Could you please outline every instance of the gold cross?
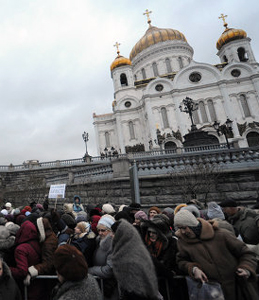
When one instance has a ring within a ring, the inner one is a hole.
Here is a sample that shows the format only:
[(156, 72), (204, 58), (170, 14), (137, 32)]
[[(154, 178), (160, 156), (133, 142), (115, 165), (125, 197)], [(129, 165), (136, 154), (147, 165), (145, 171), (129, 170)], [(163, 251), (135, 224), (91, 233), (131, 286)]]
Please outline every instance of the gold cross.
[(142, 14), (147, 16), (147, 23), (150, 25), (151, 22), (150, 15), (152, 12), (153, 11), (149, 11), (147, 8), (145, 12), (145, 13)]
[(218, 18), (223, 20), (224, 24), (224, 25), (226, 28), (228, 24), (226, 23), (226, 19), (225, 18), (229, 16), (223, 14), (222, 12), (220, 17), (218, 17)]
[(117, 53), (119, 56), (120, 51), (119, 50), (120, 43), (116, 42), (115, 45), (112, 45), (117, 48)]

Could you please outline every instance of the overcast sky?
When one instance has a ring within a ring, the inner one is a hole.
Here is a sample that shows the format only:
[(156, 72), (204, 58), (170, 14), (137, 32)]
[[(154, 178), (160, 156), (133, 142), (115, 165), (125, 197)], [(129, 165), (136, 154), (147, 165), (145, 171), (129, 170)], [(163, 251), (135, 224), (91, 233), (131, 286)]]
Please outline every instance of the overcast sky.
[(173, 28), (182, 32), (194, 50), (194, 61), (216, 64), (220, 62), (217, 55), (216, 42), (224, 30), (222, 21), (217, 18), (222, 13), (228, 15), (227, 21), (230, 27), (244, 29), (252, 40), (252, 46), (255, 56), (259, 61), (259, 35), (258, 30), (259, 0), (253, 0), (185, 0), (179, 1), (169, 0), (32, 0), (0, 0), (0, 109), (1, 113), (0, 128), (0, 165), (21, 164), (27, 160), (38, 160), (42, 162), (83, 157), (86, 148), (81, 135), (85, 131), (89, 133), (88, 151), (93, 157), (97, 154), (92, 115), (112, 112), (113, 86), (110, 74), (110, 65), (116, 56), (115, 42), (119, 41), (121, 54), (127, 57), (135, 44), (144, 34), (148, 27), (143, 12), (147, 9), (151, 10), (152, 25), (162, 28)]

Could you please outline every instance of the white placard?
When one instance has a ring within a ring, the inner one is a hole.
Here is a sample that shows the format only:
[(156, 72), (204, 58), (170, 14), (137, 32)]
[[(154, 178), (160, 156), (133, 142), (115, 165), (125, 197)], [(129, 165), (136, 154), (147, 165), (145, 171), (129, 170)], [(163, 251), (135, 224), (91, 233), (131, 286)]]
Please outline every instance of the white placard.
[(65, 192), (66, 184), (60, 184), (56, 185), (51, 185), (50, 188), (48, 198), (50, 199), (65, 198)]

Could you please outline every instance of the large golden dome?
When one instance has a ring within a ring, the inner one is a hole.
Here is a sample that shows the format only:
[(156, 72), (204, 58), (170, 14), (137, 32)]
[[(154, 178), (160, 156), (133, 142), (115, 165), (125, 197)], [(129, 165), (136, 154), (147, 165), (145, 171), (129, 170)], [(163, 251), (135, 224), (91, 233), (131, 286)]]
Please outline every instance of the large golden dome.
[(116, 68), (124, 65), (132, 65), (131, 61), (129, 59), (122, 56), (118, 54), (118, 55), (112, 63), (110, 67), (110, 69), (111, 71)]
[(170, 40), (181, 40), (187, 42), (186, 38), (185, 37), (182, 33), (177, 30), (171, 29), (167, 29), (159, 28), (150, 25), (144, 36), (139, 40), (133, 48), (130, 54), (130, 60), (132, 61), (134, 57), (145, 49), (151, 46), (152, 45)]
[(218, 40), (216, 44), (217, 49), (219, 50), (226, 44), (234, 40), (242, 39), (247, 37), (247, 33), (244, 30), (240, 29), (228, 28), (228, 24), (226, 22), (225, 17), (227, 17), (227, 15), (223, 16), (225, 15), (221, 14), (221, 17), (218, 17), (223, 20), (225, 29), (224, 31)]

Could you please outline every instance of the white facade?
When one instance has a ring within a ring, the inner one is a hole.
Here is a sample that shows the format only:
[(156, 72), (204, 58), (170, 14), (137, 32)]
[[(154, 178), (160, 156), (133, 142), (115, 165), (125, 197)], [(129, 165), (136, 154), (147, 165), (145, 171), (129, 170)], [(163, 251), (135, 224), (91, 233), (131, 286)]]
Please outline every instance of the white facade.
[[(158, 127), (164, 137), (162, 147), (166, 148), (167, 142), (172, 142), (177, 146), (182, 146), (182, 137), (190, 131), (191, 123), (188, 114), (181, 112), (179, 108), (184, 98), (189, 97), (199, 104), (199, 108), (194, 114), (194, 119), (197, 129), (201, 128), (218, 138), (220, 144), (225, 142), (224, 136), (218, 136), (212, 125), (215, 120), (223, 124), (229, 117), (233, 122), (233, 137), (229, 141), (240, 147), (245, 147), (253, 145), (252, 141), (248, 142), (249, 133), (255, 143), (259, 138), (259, 69), (250, 44), (250, 39), (246, 37), (227, 41), (217, 53), (220, 59), (219, 65), (215, 66), (205, 63), (198, 63), (193, 60), (193, 48), (183, 39), (171, 39), (158, 42), (150, 42), (147, 37), (144, 49), (140, 51), (131, 58), (132, 65), (128, 64), (119, 65), (112, 69), (111, 74), (114, 86), (114, 92), (113, 113), (93, 116), (97, 142), (98, 152), (104, 152), (104, 148), (114, 148), (120, 153), (126, 153), (125, 147), (134, 147), (141, 144), (147, 152), (152, 148), (160, 147), (156, 143), (156, 130)], [(164, 30), (150, 26), (149, 33), (153, 30), (164, 35)]]

